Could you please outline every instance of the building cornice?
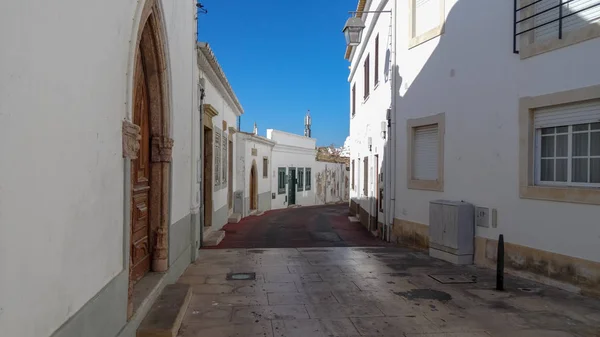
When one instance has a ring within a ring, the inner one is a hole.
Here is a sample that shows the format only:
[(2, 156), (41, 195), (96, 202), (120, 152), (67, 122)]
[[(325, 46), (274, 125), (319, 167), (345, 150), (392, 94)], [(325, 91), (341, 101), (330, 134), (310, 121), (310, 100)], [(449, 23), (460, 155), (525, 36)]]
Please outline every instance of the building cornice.
[(272, 147), (276, 145), (277, 143), (266, 138), (249, 133), (240, 131), (237, 131), (236, 134), (238, 134), (238, 138), (240, 136), (247, 140), (254, 141), (258, 143), (261, 143)]
[(244, 111), (239, 101), (227, 79), (224, 72), (219, 64), (213, 51), (207, 42), (197, 42), (198, 56), (198, 67), (208, 73), (214, 83), (222, 86), (220, 88), (226, 99), (232, 107), (236, 116), (240, 116)]

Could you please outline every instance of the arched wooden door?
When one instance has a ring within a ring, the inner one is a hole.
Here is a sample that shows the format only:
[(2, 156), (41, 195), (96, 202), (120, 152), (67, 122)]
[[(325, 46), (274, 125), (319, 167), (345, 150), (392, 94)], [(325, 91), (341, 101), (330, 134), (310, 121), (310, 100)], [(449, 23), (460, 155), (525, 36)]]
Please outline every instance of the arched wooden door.
[(131, 171), (131, 230), (130, 234), (131, 254), (131, 282), (136, 283), (150, 270), (152, 247), (150, 240), (149, 201), (151, 192), (150, 177), (150, 135), (148, 86), (141, 53), (138, 49), (137, 58), (137, 64), (135, 76), (133, 118), (133, 123), (139, 126), (141, 136), (139, 153), (137, 158), (132, 160)]

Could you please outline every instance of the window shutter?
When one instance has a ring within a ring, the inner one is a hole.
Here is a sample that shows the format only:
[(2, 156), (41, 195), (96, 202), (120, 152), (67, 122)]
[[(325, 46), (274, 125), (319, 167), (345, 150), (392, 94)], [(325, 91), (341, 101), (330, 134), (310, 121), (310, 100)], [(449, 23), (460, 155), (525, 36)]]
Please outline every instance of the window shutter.
[(432, 125), (430, 126), (415, 128), (414, 135), (413, 179), (422, 180), (438, 180), (438, 170), (439, 138), (438, 125)]
[(441, 15), (440, 10), (440, 1), (444, 0), (415, 0), (415, 28), (415, 36), (418, 36), (429, 31), (430, 30), (435, 28), (440, 25), (440, 19)]
[(562, 126), (587, 123), (594, 123), (600, 121), (600, 99), (570, 104), (534, 109), (534, 125), (536, 129), (539, 128)]
[[(572, 13), (578, 12), (563, 19), (563, 33), (579, 29), (591, 23), (600, 21), (600, 6), (587, 8), (600, 3), (600, 0), (572, 0), (571, 2), (564, 4), (562, 13), (563, 17)], [(557, 20), (534, 30), (534, 41), (541, 41), (558, 38), (559, 16), (559, 9), (557, 7), (534, 17), (533, 22), (535, 26), (541, 25), (553, 20)], [(535, 13), (539, 13), (543, 11), (559, 5), (560, 0), (543, 0), (534, 5)], [(533, 14), (526, 14), (525, 15), (530, 16)]]

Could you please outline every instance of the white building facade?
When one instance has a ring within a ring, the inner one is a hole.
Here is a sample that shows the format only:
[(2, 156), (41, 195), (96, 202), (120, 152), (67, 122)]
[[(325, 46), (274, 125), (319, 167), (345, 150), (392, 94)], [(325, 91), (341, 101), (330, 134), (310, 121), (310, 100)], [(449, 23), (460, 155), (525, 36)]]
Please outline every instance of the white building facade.
[[(201, 153), (197, 145), (200, 133), (197, 88), (195, 1), (166, 2), (161, 0), (91, 2), (58, 0), (49, 7), (26, 1), (3, 1), (0, 5), (0, 40), (3, 46), (0, 55), (0, 148), (3, 158), (0, 162), (0, 303), (0, 335), (21, 337), (66, 336), (135, 336), (135, 330), (164, 285), (173, 282), (195, 258), (199, 225), (199, 200), (194, 197), (200, 186), (195, 174)], [(134, 296), (134, 290), (143, 279), (151, 292)]]
[[(365, 226), (383, 228), (382, 235), (389, 239), (423, 247), (429, 247), (429, 203), (434, 200), (463, 200), (478, 207), (475, 231), (475, 264), (495, 265), (497, 238), (503, 233), (506, 244), (506, 264), (511, 270), (531, 272), (529, 276), (584, 292), (598, 293), (600, 288), (600, 229), (597, 225), (600, 209), (600, 68), (594, 66), (593, 55), (600, 53), (600, 1), (576, 0), (550, 10), (558, 1), (544, 0), (528, 6), (529, 2), (517, 1), (517, 23), (513, 2), (437, 0), (359, 0), (357, 12), (365, 23), (361, 45), (347, 48), (346, 57), (350, 62), (351, 211), (358, 213)], [(382, 170), (388, 173), (379, 182), (376, 177)], [(388, 13), (364, 13), (360, 11), (392, 11)]]
[(203, 197), (204, 215), (203, 220), (204, 236), (208, 236), (209, 232), (221, 229), (227, 222), (229, 217), (233, 212), (233, 194), (237, 179), (235, 162), (237, 148), (235, 138), (238, 118), (243, 114), (243, 109), (217, 60), (215, 54), (207, 43), (202, 42), (198, 44), (198, 61), (200, 81), (200, 85), (204, 90), (204, 95), (202, 107), (203, 112), (202, 116), (203, 170), (204, 183)]
[(272, 152), (275, 143), (267, 138), (259, 136), (255, 134), (243, 132), (237, 132), (236, 137), (237, 147), (240, 149), (237, 153), (236, 190), (234, 198), (234, 212), (244, 217), (266, 211), (271, 209), (271, 181), (270, 177)]
[(267, 129), (267, 138), (274, 141), (272, 167), (272, 177), (271, 181), (273, 197), (272, 202), (272, 209), (279, 209), (295, 205), (304, 206), (320, 205), (328, 203), (341, 202), (345, 200), (345, 177), (347, 177), (346, 164), (342, 163), (323, 162), (317, 160), (316, 139), (293, 134), (277, 130)]

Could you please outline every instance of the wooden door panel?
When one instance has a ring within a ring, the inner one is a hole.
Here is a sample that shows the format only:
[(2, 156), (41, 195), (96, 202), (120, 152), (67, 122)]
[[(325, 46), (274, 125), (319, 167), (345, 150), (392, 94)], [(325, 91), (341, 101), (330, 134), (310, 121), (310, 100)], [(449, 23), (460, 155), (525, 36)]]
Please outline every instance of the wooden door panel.
[(141, 128), (141, 134), (140, 147), (138, 158), (132, 161), (131, 178), (132, 193), (131, 194), (131, 225), (130, 240), (131, 264), (132, 272), (131, 281), (136, 282), (146, 274), (150, 269), (151, 256), (149, 214), (150, 178), (150, 139), (149, 116), (149, 105), (147, 85), (140, 51), (138, 49), (138, 54), (135, 80), (133, 122)]

